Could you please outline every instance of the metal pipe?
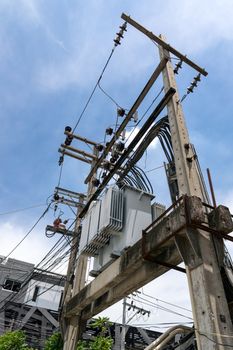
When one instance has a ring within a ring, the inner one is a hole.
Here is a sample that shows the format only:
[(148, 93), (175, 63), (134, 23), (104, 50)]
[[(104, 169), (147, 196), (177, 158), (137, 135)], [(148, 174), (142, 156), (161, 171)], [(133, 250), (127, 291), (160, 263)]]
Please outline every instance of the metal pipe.
[(207, 168), (207, 172), (208, 180), (210, 188), (212, 200), (212, 202), (215, 209), (217, 207), (216, 203), (215, 194), (214, 192), (212, 180), (210, 170), (211, 169)]
[(170, 340), (172, 338), (177, 334), (182, 333), (190, 333), (192, 330), (192, 328), (182, 325), (177, 325), (169, 329), (158, 338), (152, 343), (143, 350), (159, 350), (163, 348)]

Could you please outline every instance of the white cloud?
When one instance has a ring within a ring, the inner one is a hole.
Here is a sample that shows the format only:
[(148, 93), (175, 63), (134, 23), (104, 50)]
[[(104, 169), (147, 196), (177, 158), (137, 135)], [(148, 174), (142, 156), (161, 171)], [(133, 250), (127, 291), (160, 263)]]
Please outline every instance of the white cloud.
[[(168, 36), (168, 40), (171, 45), (177, 45), (183, 49), (190, 53), (197, 53), (206, 50), (211, 46), (214, 46), (222, 40), (233, 40), (233, 24), (232, 20), (233, 8), (233, 2), (230, 0), (207, 0), (203, 1), (199, 0), (193, 1), (181, 0), (175, 3), (173, 0), (169, 0), (154, 6), (154, 1), (148, 1), (148, 6), (145, 6), (142, 10), (141, 18), (145, 18), (143, 21), (148, 28), (155, 31), (155, 33), (161, 32)], [(171, 38), (174, 43), (170, 42)]]
[[(142, 3), (131, 4), (126, 2), (125, 7), (132, 17), (157, 35), (161, 32), (167, 36), (170, 43), (185, 53), (199, 55), (223, 41), (233, 39), (233, 23), (231, 19), (233, 12), (233, 4), (231, 0), (215, 1), (206, 0), (205, 2), (199, 0), (192, 2), (185, 0), (181, 0), (175, 4), (172, 0), (164, 2), (160, 1), (155, 5), (154, 1), (148, 0)], [(80, 18), (80, 11), (79, 7), (71, 9), (77, 18), (71, 22), (70, 42), (72, 47), (70, 54), (61, 61), (47, 63), (38, 74), (38, 82), (42, 88), (51, 90), (64, 88), (71, 84), (83, 87), (89, 86), (91, 82), (97, 78), (110, 50), (112, 43), (110, 38), (115, 36), (116, 27), (112, 24), (119, 12), (119, 7), (106, 4), (106, 8), (102, 8), (102, 1), (99, 7), (92, 1), (85, 9), (85, 24), (84, 18)], [(150, 40), (129, 25), (121, 46), (117, 48), (116, 58), (111, 63), (111, 80), (117, 78), (120, 68), (121, 72), (121, 79), (128, 79), (129, 77), (133, 80), (140, 70), (141, 74), (148, 68), (155, 65), (155, 49)], [(95, 10), (95, 18), (91, 15)], [(119, 15), (119, 25), (121, 20)]]
[[(138, 133), (141, 130), (139, 129), (141, 128), (138, 127), (134, 128), (134, 129), (130, 131), (126, 131), (126, 133), (125, 137), (127, 142), (126, 143), (127, 147), (129, 145)], [(158, 142), (159, 142), (158, 138), (155, 138), (150, 144), (148, 148), (148, 150), (157, 148)], [(140, 142), (138, 146), (140, 146)], [(149, 132), (150, 128), (148, 131)]]
[[(43, 231), (34, 230), (19, 246), (9, 257), (14, 258), (32, 263), (38, 263), (44, 256), (47, 252), (52, 241), (49, 242), (48, 238), (46, 238)], [(10, 221), (6, 221), (0, 225), (0, 230), (1, 244), (0, 255), (6, 256), (21, 240), (25, 235), (28, 229), (23, 227), (19, 224)]]
[(224, 190), (222, 189), (220, 190), (219, 188), (216, 192), (217, 204), (221, 204), (227, 206), (233, 215), (233, 188), (231, 187), (229, 188)]
[[(2, 0), (0, 4), (0, 12), (4, 14), (13, 13), (19, 21), (24, 22), (42, 29), (45, 33), (47, 38), (61, 49), (66, 54), (58, 59), (52, 56), (39, 67), (35, 67), (36, 82), (41, 89), (52, 91), (66, 88), (74, 84), (81, 87), (89, 87), (97, 78), (113, 45), (113, 39), (118, 26), (122, 21), (120, 17), (122, 10), (129, 13), (132, 17), (157, 35), (161, 32), (165, 34), (171, 44), (185, 53), (199, 55), (223, 41), (233, 39), (233, 23), (231, 19), (233, 12), (233, 4), (231, 0), (208, 0), (204, 2), (200, 0), (193, 1), (181, 0), (175, 4), (172, 0), (155, 2), (150, 0), (140, 3), (126, 1), (124, 4), (107, 4), (102, 1), (97, 2), (91, 1), (82, 8), (78, 3), (72, 6), (66, 15), (69, 19), (69, 26), (63, 30), (66, 41), (59, 38), (51, 28), (50, 20), (45, 11), (46, 6), (42, 9), (41, 3), (35, 0), (12, 0), (11, 2)], [(155, 47), (150, 40), (129, 25), (121, 46), (117, 48), (111, 63), (111, 73), (108, 77), (108, 82), (117, 79), (121, 70), (121, 80), (128, 79), (133, 81), (138, 74), (143, 74), (149, 67), (153, 67), (156, 63)]]

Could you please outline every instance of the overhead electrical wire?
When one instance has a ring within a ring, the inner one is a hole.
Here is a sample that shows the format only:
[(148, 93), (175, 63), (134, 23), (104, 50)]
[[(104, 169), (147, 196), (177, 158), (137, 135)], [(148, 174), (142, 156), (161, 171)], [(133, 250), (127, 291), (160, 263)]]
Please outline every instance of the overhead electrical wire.
[(100, 84), (100, 82), (98, 82), (98, 86), (101, 91), (102, 91), (104, 95), (108, 97), (116, 106), (118, 108), (122, 108), (112, 96), (106, 92)]
[[(119, 173), (118, 185), (123, 186), (127, 183), (129, 184), (137, 182), (136, 183), (136, 187), (140, 189), (144, 190), (148, 192), (153, 193), (153, 188), (150, 182), (145, 173), (144, 171), (142, 174), (142, 169), (141, 169), (137, 167), (138, 168), (134, 168), (136, 163), (139, 159), (132, 160), (132, 156), (130, 156), (128, 161), (123, 168), (122, 173)], [(144, 118), (154, 103), (158, 98), (164, 89), (163, 87), (162, 87), (142, 116), (135, 125), (134, 127), (128, 136), (125, 142), (126, 144), (129, 139), (139, 124)], [(133, 151), (135, 155), (135, 152), (140, 150), (141, 151), (141, 155), (139, 158), (143, 155), (146, 149), (146, 147), (142, 149), (142, 143), (140, 143), (136, 150)], [(147, 138), (150, 131), (146, 134), (145, 139)], [(140, 169), (140, 176), (138, 170), (139, 170)], [(148, 143), (152, 142), (152, 140)], [(131, 172), (131, 174), (128, 173)]]
[[(20, 282), (22, 282), (21, 288), (19, 292), (19, 293), (7, 296), (1, 303), (6, 302), (3, 308), (1, 309), (0, 310), (4, 309), (6, 306), (7, 305), (18, 297), (20, 293), (21, 293), (27, 289), (30, 281), (33, 277), (34, 273), (34, 271), (33, 269), (29, 275), (27, 271), (25, 274), (26, 278), (22, 281), (20, 279)], [(43, 262), (54, 250), (56, 246), (60, 246), (58, 245), (63, 241), (61, 240), (65, 238), (63, 237), (61, 237), (42, 260), (36, 267), (40, 266), (41, 262)], [(45, 270), (39, 274), (39, 275), (43, 275), (46, 270)], [(33, 283), (30, 287), (30, 291), (32, 289), (33, 285)], [(46, 264), (45, 262), (45, 264), (41, 266), (45, 268)], [(34, 282), (34, 286), (36, 283), (37, 282)], [(21, 278), (23, 277), (25, 276), (21, 276)], [(61, 249), (60, 247), (59, 252)], [(38, 275), (38, 273), (36, 274)], [(67, 246), (67, 243), (66, 244)], [(48, 272), (49, 274), (49, 271)]]
[(19, 246), (28, 236), (30, 234), (40, 221), (45, 215), (48, 212), (51, 205), (51, 203), (50, 203), (42, 214), (39, 218), (30, 229), (25, 235), (17, 244), (4, 258), (2, 261), (6, 260)]
[(148, 306), (150, 306), (169, 313), (183, 317), (188, 319), (193, 320), (192, 318), (188, 316), (177, 312), (173, 310), (162, 306), (152, 302), (142, 297), (137, 295), (138, 300), (137, 299), (133, 297), (132, 299), (136, 301), (139, 301), (142, 300), (142, 303)]
[(157, 170), (161, 168), (164, 168), (164, 165), (163, 165), (156, 167), (148, 170), (144, 172), (147, 173)]
[[(19, 277), (19, 281), (23, 283), (26, 281), (21, 279), (25, 277), (28, 278), (28, 275), (30, 275), (30, 272), (26, 271), (25, 272), (24, 274), (20, 273), (22, 274), (14, 274), (15, 277)], [(50, 251), (52, 253), (56, 245), (60, 245), (58, 244), (63, 238), (62, 236), (56, 243)], [(44, 257), (41, 262), (36, 266), (35, 265), (35, 269), (38, 268), (39, 268), (39, 267), (42, 261), (43, 263), (44, 259)], [(49, 260), (50, 259), (50, 255), (48, 255)], [(6, 264), (4, 267), (7, 268)], [(13, 269), (9, 267), (8, 269)]]
[(145, 173), (142, 169), (135, 165), (130, 169), (130, 170), (128, 174), (125, 175), (123, 179), (119, 182), (119, 180), (117, 180), (117, 183), (119, 187), (121, 187), (127, 184), (131, 186), (139, 189), (149, 193), (153, 193), (153, 188), (151, 183)]
[[(30, 281), (33, 277), (34, 273), (34, 269), (30, 272), (25, 272), (25, 274), (19, 277), (21, 277), (19, 280), (22, 284), (19, 292), (8, 296), (0, 302), (0, 304), (4, 303), (5, 302), (4, 306), (0, 308), (0, 312), (5, 309), (8, 304), (18, 298), (18, 296), (28, 288), (28, 285)], [(54, 251), (56, 247), (60, 245), (60, 244), (64, 238), (65, 237), (61, 237), (49, 251), (41, 261), (37, 264), (35, 268), (37, 268), (42, 265), (41, 264), (41, 263), (46, 261), (46, 259), (50, 257), (50, 254)], [(46, 270), (45, 270), (38, 275), (43, 275)], [(46, 267), (46, 263), (43, 264), (42, 267)], [(20, 279), (25, 278), (22, 280)]]
[[(40, 274), (42, 275), (47, 270), (48, 272), (55, 268), (56, 267), (61, 267), (66, 261), (64, 262), (63, 260), (72, 250), (76, 248), (75, 246), (71, 247), (69, 247), (65, 252), (65, 248), (69, 245), (69, 242), (67, 242), (63, 243), (64, 241), (65, 239), (63, 235), (58, 241), (36, 267), (36, 268), (41, 267), (45, 270), (45, 271)], [(27, 285), (32, 277), (31, 275), (24, 283)], [(63, 244), (62, 246), (53, 253), (53, 251), (54, 251), (56, 246), (59, 247), (62, 242)], [(72, 222), (72, 223), (69, 228), (69, 230), (74, 223), (75, 223), (76, 219)], [(62, 263), (62, 265), (60, 266), (58, 265)], [(52, 252), (53, 254), (51, 257)], [(40, 264), (44, 263), (43, 264), (43, 265)], [(33, 276), (33, 271), (32, 274)]]
[(110, 53), (110, 54), (98, 79), (84, 107), (80, 114), (76, 123), (74, 127), (72, 132), (74, 133), (74, 132), (79, 124), (90, 102), (100, 82), (107, 67), (110, 61), (115, 50), (115, 46), (114, 46)]
[(19, 209), (17, 209), (1, 213), (0, 212), (0, 216), (11, 214), (12, 214), (28, 210), (40, 207), (45, 206), (44, 202), (43, 204), (38, 204), (31, 206)]
[[(134, 150), (133, 150), (132, 154), (128, 159), (123, 168), (119, 176), (118, 183), (119, 186), (127, 181), (126, 175), (132, 170), (135, 165), (142, 157), (149, 144), (153, 141), (155, 137), (159, 137), (160, 142), (163, 149), (167, 157), (169, 162), (174, 162), (174, 157), (173, 152), (171, 144), (170, 131), (169, 124), (167, 116), (162, 118), (152, 126), (146, 134), (138, 147)], [(143, 176), (146, 177), (145, 171)], [(165, 142), (162, 141), (165, 140)], [(142, 173), (142, 168), (141, 171)]]
[(143, 289), (142, 291), (142, 295), (144, 295), (144, 296), (154, 300), (157, 301), (161, 302), (174, 307), (181, 309), (185, 311), (191, 312), (192, 314), (192, 310), (186, 308), (176, 304), (168, 302), (169, 301), (165, 301), (161, 299), (157, 298), (143, 292)]

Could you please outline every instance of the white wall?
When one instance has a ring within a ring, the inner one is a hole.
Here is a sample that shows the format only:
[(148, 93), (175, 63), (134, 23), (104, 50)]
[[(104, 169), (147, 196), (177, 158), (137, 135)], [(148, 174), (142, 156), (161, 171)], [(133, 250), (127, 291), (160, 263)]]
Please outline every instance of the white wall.
[[(48, 283), (35, 280), (31, 280), (29, 283), (24, 302), (25, 303), (29, 305), (35, 306), (57, 311), (58, 309), (61, 296), (61, 291), (62, 293), (63, 287), (59, 286)], [(36, 301), (32, 301), (33, 296), (35, 289), (36, 285), (40, 287), (38, 295)]]

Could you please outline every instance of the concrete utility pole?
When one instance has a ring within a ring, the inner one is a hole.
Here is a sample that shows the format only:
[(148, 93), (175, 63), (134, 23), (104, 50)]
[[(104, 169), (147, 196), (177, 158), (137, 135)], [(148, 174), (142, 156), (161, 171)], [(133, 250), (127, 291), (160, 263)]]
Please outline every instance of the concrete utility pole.
[[(216, 251), (214, 240), (211, 234), (197, 229), (188, 229), (185, 235), (175, 235), (175, 242), (185, 264), (187, 275), (192, 305), (198, 350), (208, 350), (225, 349), (221, 344), (232, 345), (232, 339), (225, 336), (233, 333), (233, 329), (222, 281)], [(195, 162), (195, 156), (192, 152), (187, 129), (185, 124), (185, 120), (178, 92), (177, 92), (168, 103), (167, 108), (176, 168), (176, 174), (180, 196), (184, 194), (194, 195), (200, 198), (204, 201), (202, 186)], [(174, 72), (172, 66), (169, 52), (160, 45), (159, 50), (161, 59), (165, 57), (170, 59), (162, 72), (165, 92), (171, 87), (177, 89)], [(211, 342), (209, 338), (213, 339), (213, 334), (217, 342)], [(221, 239), (219, 247), (223, 247), (223, 243)]]
[[(127, 299), (126, 296), (123, 300), (122, 325), (121, 335), (120, 350), (125, 350), (125, 345), (127, 328), (129, 323), (135, 316), (139, 314), (143, 315), (147, 314), (149, 318), (150, 312), (151, 311), (146, 310), (143, 308), (136, 306), (132, 300), (131, 304), (127, 303)], [(133, 309), (135, 312), (127, 321), (126, 317), (126, 313), (127, 307), (128, 305), (128, 310)], [(145, 338), (145, 333), (144, 336)]]
[(124, 350), (125, 350), (125, 343), (126, 327), (126, 301), (127, 301), (125, 297), (123, 300), (123, 308), (122, 319), (122, 323), (121, 340), (121, 348), (119, 349)]
[[(63, 305), (67, 303), (72, 296), (72, 291), (74, 280), (74, 276), (76, 265), (76, 260), (78, 252), (79, 241), (80, 237), (79, 238), (80, 223), (81, 219), (77, 219), (75, 223), (74, 234), (74, 236), (72, 240), (70, 257), (69, 258), (69, 262), (67, 272), (67, 280), (64, 288)], [(74, 331), (73, 327), (68, 327), (67, 322), (63, 314), (61, 317), (61, 324), (62, 332), (64, 336), (64, 346), (68, 346), (67, 341), (71, 338)], [(77, 216), (78, 214), (82, 208), (83, 198), (80, 198), (80, 203), (77, 212)]]
[[(63, 324), (65, 324), (64, 335), (64, 350), (76, 350), (78, 340), (85, 324), (82, 322), (81, 317), (74, 317), (67, 320), (63, 317)], [(83, 255), (79, 255), (77, 261), (74, 279), (72, 288), (70, 284), (69, 287), (65, 288), (66, 296), (64, 300), (64, 305), (68, 302), (70, 298), (79, 292), (85, 286), (88, 260), (88, 256)], [(68, 277), (74, 273), (74, 265), (77, 257), (78, 251), (78, 237), (71, 246), (74, 248), (71, 252), (67, 274)], [(83, 141), (86, 143), (92, 144), (93, 148), (93, 157), (88, 156), (92, 159), (91, 164), (91, 168), (94, 168), (99, 153), (96, 147), (98, 145), (93, 142), (87, 141), (85, 138)], [(88, 184), (87, 201), (92, 194), (95, 188), (92, 183), (92, 179), (95, 177), (96, 173), (95, 171)], [(78, 217), (75, 227), (78, 229), (82, 220)], [(78, 212), (82, 209), (81, 204)], [(83, 139), (79, 137), (80, 142)], [(85, 152), (85, 156), (87, 155)]]

